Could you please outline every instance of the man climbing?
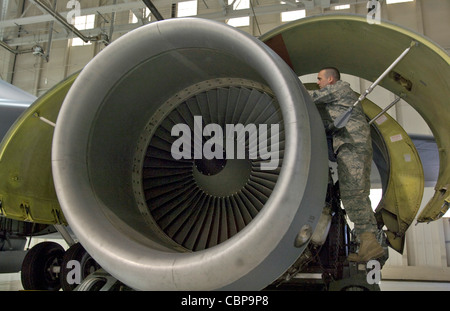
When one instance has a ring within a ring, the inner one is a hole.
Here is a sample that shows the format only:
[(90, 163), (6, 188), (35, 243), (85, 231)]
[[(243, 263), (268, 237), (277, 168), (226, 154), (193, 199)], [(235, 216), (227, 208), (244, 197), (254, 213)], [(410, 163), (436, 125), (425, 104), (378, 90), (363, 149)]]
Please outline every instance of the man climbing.
[[(350, 219), (354, 224), (355, 233), (359, 237), (360, 243), (359, 251), (348, 256), (349, 261), (365, 262), (372, 259), (376, 259), (384, 255), (384, 250), (378, 242), (375, 235), (378, 229), (375, 217), (373, 213), (369, 196), (370, 190), (370, 174), (372, 158), (372, 148), (370, 132), (370, 128), (360, 103), (353, 110), (347, 124), (342, 128), (335, 131), (331, 134), (333, 139), (332, 148), (336, 156), (340, 194), (341, 200)], [(320, 90), (309, 91), (314, 103), (323, 109), (329, 121), (332, 122), (354, 104), (358, 98), (353, 91), (348, 83), (340, 80), (340, 71), (333, 67), (325, 67), (318, 73), (317, 82)]]

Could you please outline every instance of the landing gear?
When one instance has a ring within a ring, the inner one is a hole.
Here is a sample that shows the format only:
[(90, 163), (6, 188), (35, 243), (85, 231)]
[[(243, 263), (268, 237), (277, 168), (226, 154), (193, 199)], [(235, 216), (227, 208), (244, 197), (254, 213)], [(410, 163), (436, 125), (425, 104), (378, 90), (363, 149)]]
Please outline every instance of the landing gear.
[(22, 285), (25, 290), (42, 290), (57, 291), (62, 288), (65, 291), (72, 291), (90, 274), (101, 268), (96, 262), (85, 250), (80, 243), (74, 243), (66, 252), (62, 246), (54, 242), (42, 242), (30, 249), (25, 257), (22, 265), (21, 276)]
[[(75, 289), (78, 285), (83, 280), (88, 276), (100, 268), (98, 264), (86, 251), (80, 243), (76, 243), (69, 248), (64, 255), (62, 262), (61, 269), (61, 275), (65, 277), (61, 277), (61, 286), (64, 291), (71, 291)], [(80, 271), (74, 271), (74, 269), (78, 269)], [(77, 272), (80, 275), (76, 275)]]
[(75, 291), (131, 291), (132, 289), (128, 287), (119, 281), (104, 270), (100, 268), (100, 269), (86, 277), (83, 281), (79, 286), (75, 288)]
[(54, 242), (42, 242), (30, 249), (24, 259), (21, 271), (21, 277), (22, 285), (25, 290), (43, 290), (56, 291), (61, 288), (60, 281), (60, 269), (64, 254), (64, 250), (62, 246)]

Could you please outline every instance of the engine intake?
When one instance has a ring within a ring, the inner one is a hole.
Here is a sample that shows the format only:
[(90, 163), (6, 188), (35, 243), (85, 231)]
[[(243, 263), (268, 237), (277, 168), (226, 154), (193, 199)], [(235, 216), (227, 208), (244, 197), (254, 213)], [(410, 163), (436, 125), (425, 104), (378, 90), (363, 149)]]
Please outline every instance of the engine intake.
[[(63, 212), (75, 234), (89, 253), (105, 270), (130, 287), (141, 290), (254, 290), (266, 287), (294, 263), (307, 245), (295, 245), (297, 234), (306, 225), (315, 228), (324, 206), (328, 174), (326, 141), (320, 116), (297, 77), (281, 58), (261, 42), (238, 30), (224, 24), (193, 18), (160, 21), (144, 26), (122, 37), (106, 48), (84, 68), (70, 90), (62, 106), (55, 129), (52, 152), (52, 166), (56, 190)], [(227, 125), (239, 125), (248, 131), (227, 132)], [(245, 151), (245, 157), (236, 157), (240, 145)], [(191, 145), (190, 152), (178, 147)], [(180, 133), (187, 133), (191, 136), (181, 137)], [(185, 155), (174, 154), (174, 149)]]

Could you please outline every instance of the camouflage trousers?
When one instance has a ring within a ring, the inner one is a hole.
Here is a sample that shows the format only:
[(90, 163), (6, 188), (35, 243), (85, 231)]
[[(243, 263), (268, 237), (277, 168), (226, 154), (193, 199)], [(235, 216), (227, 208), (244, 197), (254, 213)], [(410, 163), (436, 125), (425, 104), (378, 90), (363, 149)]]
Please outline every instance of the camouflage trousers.
[(349, 218), (354, 224), (355, 234), (359, 235), (364, 232), (377, 232), (377, 223), (371, 206), (371, 202), (369, 197), (370, 189), (370, 175), (372, 159), (372, 148), (368, 148), (366, 145), (354, 144), (344, 144), (339, 147), (337, 155), (337, 165), (340, 195), (342, 203)]

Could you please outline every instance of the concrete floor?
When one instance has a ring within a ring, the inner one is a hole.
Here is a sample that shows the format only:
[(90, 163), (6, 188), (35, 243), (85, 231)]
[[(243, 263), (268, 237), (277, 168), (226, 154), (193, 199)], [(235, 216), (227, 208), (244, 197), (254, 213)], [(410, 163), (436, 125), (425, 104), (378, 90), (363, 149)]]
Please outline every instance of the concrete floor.
[(406, 281), (402, 281), (382, 280), (380, 283), (380, 287), (382, 291), (450, 291), (450, 283), (442, 282), (424, 282)]
[[(380, 283), (380, 287), (382, 291), (450, 291), (450, 282), (426, 282), (404, 281), (382, 280)], [(23, 290), (20, 278), (20, 272), (17, 273), (0, 274), (0, 291), (18, 291)]]
[(0, 291), (16, 291), (21, 290), (23, 289), (20, 278), (20, 273), (3, 273), (5, 274), (0, 274)]

